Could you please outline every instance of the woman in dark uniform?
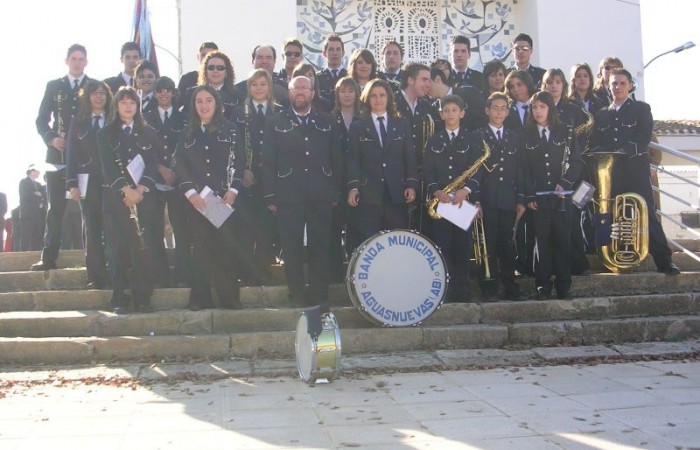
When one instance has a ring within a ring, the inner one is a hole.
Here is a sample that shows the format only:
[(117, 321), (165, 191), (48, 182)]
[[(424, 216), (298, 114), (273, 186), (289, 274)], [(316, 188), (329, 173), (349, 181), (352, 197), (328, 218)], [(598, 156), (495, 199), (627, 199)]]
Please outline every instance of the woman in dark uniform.
[(358, 240), (362, 242), (383, 229), (408, 228), (408, 204), (415, 201), (419, 185), (417, 174), (416, 157), (411, 136), (411, 127), (406, 120), (398, 117), (390, 84), (386, 80), (372, 79), (362, 91), (361, 100), (366, 110), (366, 117), (350, 124), (347, 166), (347, 201), (350, 206), (357, 209)]
[(574, 139), (570, 146), (567, 142), (568, 129), (559, 122), (557, 110), (552, 96), (547, 92), (537, 92), (531, 99), (530, 103), (532, 112), (524, 129), (521, 149), (519, 201), (533, 211), (536, 237), (535, 266), (535, 277), (538, 299), (548, 299), (551, 293), (552, 283), (551, 276), (555, 276), (554, 284), (558, 299), (570, 299), (571, 279), (571, 223), (573, 206), (569, 196), (538, 194), (546, 192), (572, 190), (574, 181), (579, 178), (583, 168), (579, 148)]
[[(129, 313), (131, 300), (136, 312), (151, 312), (150, 300), (153, 289), (152, 274), (154, 270), (151, 252), (148, 247), (153, 245), (156, 209), (155, 183), (157, 172), (157, 155), (160, 151), (160, 140), (153, 129), (147, 126), (142, 118), (139, 106), (139, 97), (133, 88), (123, 86), (117, 93), (114, 100), (115, 106), (108, 125), (99, 131), (97, 139), (101, 165), (106, 187), (103, 191), (103, 207), (105, 231), (112, 258), (111, 266), (113, 289), (111, 305), (115, 314)], [(143, 170), (140, 178), (136, 167), (141, 158)], [(124, 292), (130, 286), (131, 298)], [(129, 284), (128, 271), (130, 265), (132, 270)]]
[[(106, 125), (111, 108), (112, 94), (105, 81), (88, 80), (82, 88), (79, 98), (79, 111), (76, 120), (72, 121), (69, 131), (66, 150), (67, 176), (66, 187), (72, 199), (79, 202), (85, 228), (87, 284), (87, 289), (101, 289), (105, 287), (108, 280), (104, 242), (104, 229), (102, 213), (102, 191), (104, 182), (97, 145), (97, 132)], [(87, 176), (87, 185), (82, 187), (85, 191), (81, 191), (79, 179)]]
[[(206, 208), (208, 201), (220, 202), (231, 206), (235, 201), (239, 191), (243, 187), (241, 178), (246, 166), (243, 141), (235, 124), (225, 119), (223, 115), (223, 106), (216, 89), (208, 85), (202, 85), (194, 89), (188, 125), (179, 142), (175, 154), (175, 169), (181, 191), (189, 201), (188, 210), (192, 232), (193, 260), (192, 284), (189, 307), (193, 310), (213, 307), (211, 295), (211, 284), (216, 289), (221, 306), (228, 309), (241, 309), (237, 262), (234, 257), (239, 251), (234, 247), (238, 244), (234, 236), (232, 215), (217, 229), (200, 211)], [(218, 198), (205, 200), (200, 194), (208, 187)]]
[[(202, 61), (199, 71), (198, 86), (205, 85), (209, 85), (215, 89), (219, 95), (224, 112), (224, 117), (228, 120), (235, 121), (235, 108), (239, 105), (243, 103), (244, 97), (239, 91), (234, 88), (235, 80), (235, 72), (230, 59), (225, 53), (217, 50), (208, 53)], [(183, 106), (183, 112), (189, 115), (192, 102), (193, 93), (196, 87), (191, 87), (185, 94)]]

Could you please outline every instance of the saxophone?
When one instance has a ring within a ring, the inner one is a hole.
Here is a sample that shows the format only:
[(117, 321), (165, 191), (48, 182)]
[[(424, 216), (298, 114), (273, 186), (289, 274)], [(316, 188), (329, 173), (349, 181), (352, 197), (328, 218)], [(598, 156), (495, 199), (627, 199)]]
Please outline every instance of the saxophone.
[[(484, 153), (472, 165), (459, 176), (442, 189), (446, 194), (452, 193), (464, 187), (466, 181), (474, 175), (481, 166), (487, 161), (491, 154), (491, 150), (488, 144), (483, 139)], [(439, 201), (435, 196), (428, 201), (426, 205), (427, 210), (430, 217), (436, 220), (441, 219), (441, 217), (437, 212), (437, 208)]]

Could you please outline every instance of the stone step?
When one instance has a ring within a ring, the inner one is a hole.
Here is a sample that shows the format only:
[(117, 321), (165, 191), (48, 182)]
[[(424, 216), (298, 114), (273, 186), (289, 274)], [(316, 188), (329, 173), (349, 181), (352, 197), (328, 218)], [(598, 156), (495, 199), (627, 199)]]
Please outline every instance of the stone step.
[[(0, 253), (0, 272), (20, 272), (29, 271), (30, 266), (40, 260), (41, 252), (35, 251), (33, 252), (7, 252)], [(85, 266), (85, 256), (83, 250), (67, 250), (60, 252), (57, 264), (59, 268), (80, 268)], [(700, 263), (689, 255), (674, 249), (674, 262), (683, 270), (700, 270)], [(700, 239), (697, 240), (683, 240), (677, 241), (700, 257)], [(606, 272), (606, 270), (596, 255), (587, 255), (593, 272)], [(275, 280), (284, 280), (283, 266), (271, 266), (271, 277)], [(656, 269), (653, 259), (649, 256), (640, 267), (639, 271), (652, 271)], [(173, 249), (166, 252), (172, 265), (174, 255)]]
[[(140, 337), (155, 335), (195, 335), (262, 332), (294, 331), (300, 310), (289, 308), (256, 308), (237, 311), (212, 309), (194, 312), (181, 309), (168, 309), (149, 314), (116, 315), (110, 312), (78, 310), (70, 311), (20, 311), (0, 313), (0, 336), (33, 338), (54, 337), (111, 337), (125, 335)], [(624, 318), (697, 314), (700, 310), (700, 294), (679, 293), (638, 296), (627, 296), (603, 298), (583, 298), (571, 300), (529, 301), (517, 302), (445, 304), (422, 323), (422, 327), (438, 327), (485, 324), (492, 325), (547, 322), (567, 320), (602, 320)], [(350, 306), (339, 306), (332, 309), (342, 329), (373, 329), (381, 326), (361, 315), (357, 308)]]
[[(682, 340), (700, 337), (700, 318), (696, 315), (667, 317), (611, 319), (596, 321), (566, 321), (546, 323), (522, 323), (511, 325), (474, 324), (454, 326), (433, 326), (402, 328), (383, 328), (363, 329), (341, 328), (342, 355), (449, 349), (466, 349), (525, 348), (566, 345), (570, 346)], [(226, 334), (134, 337), (130, 336), (101, 337), (13, 338), (0, 338), (0, 352), (3, 364), (71, 364), (121, 361), (218, 360), (241, 358), (294, 358), (294, 332), (289, 331)]]
[[(700, 272), (687, 271), (678, 276), (670, 277), (653, 271), (628, 274), (594, 273), (589, 276), (573, 276), (572, 294), (577, 297), (585, 296), (589, 297), (670, 292), (681, 292), (700, 291)], [(85, 269), (58, 269), (44, 272), (10, 272), (0, 273), (0, 299), (13, 297), (21, 293), (44, 291), (62, 291), (61, 297), (81, 299), (87, 294), (77, 294), (85, 291), (83, 287), (85, 283)], [(284, 305), (287, 301), (287, 289), (284, 283), (269, 286), (242, 287), (242, 296), (255, 305)], [(349, 304), (349, 298), (344, 284), (331, 285), (329, 301), (334, 304)], [(157, 289), (155, 297), (160, 295), (173, 296), (175, 304), (182, 305), (182, 299), (187, 297), (189, 289)], [(535, 287), (533, 278), (526, 277), (519, 280), (524, 295), (532, 295)], [(471, 288), (473, 297), (478, 298), (480, 294), (478, 284), (472, 279)], [(89, 309), (89, 306), (75, 306), (70, 309)], [(5, 310), (4, 301), (0, 300), (0, 311)], [(86, 295), (106, 295), (102, 293)], [(159, 294), (163, 290), (168, 294)]]

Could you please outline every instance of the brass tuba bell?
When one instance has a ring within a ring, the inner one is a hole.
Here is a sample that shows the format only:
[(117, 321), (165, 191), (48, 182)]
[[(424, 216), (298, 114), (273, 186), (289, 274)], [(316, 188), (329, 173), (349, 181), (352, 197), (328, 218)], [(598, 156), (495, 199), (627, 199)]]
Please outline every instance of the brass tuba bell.
[(600, 259), (606, 268), (615, 273), (628, 273), (633, 271), (647, 258), (649, 247), (648, 224), (648, 207), (643, 197), (634, 193), (624, 193), (611, 198), (612, 186), (612, 171), (615, 159), (624, 153), (616, 152), (597, 152), (584, 154), (594, 160), (595, 164), (591, 172), (591, 176), (596, 187), (596, 198), (597, 210), (595, 216), (596, 243)]

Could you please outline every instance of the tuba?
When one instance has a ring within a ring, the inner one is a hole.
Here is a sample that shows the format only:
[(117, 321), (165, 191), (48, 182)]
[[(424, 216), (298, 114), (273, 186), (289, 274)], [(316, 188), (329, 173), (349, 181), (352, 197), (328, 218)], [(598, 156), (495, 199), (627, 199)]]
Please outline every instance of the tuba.
[(591, 171), (591, 176), (596, 189), (596, 197), (597, 211), (595, 215), (596, 244), (598, 248), (599, 257), (606, 268), (615, 273), (628, 273), (633, 271), (646, 259), (649, 249), (648, 222), (648, 206), (643, 197), (634, 193), (624, 193), (611, 198), (612, 186), (612, 171), (615, 159), (624, 153), (616, 152), (596, 152), (584, 154), (594, 160), (594, 166)]

